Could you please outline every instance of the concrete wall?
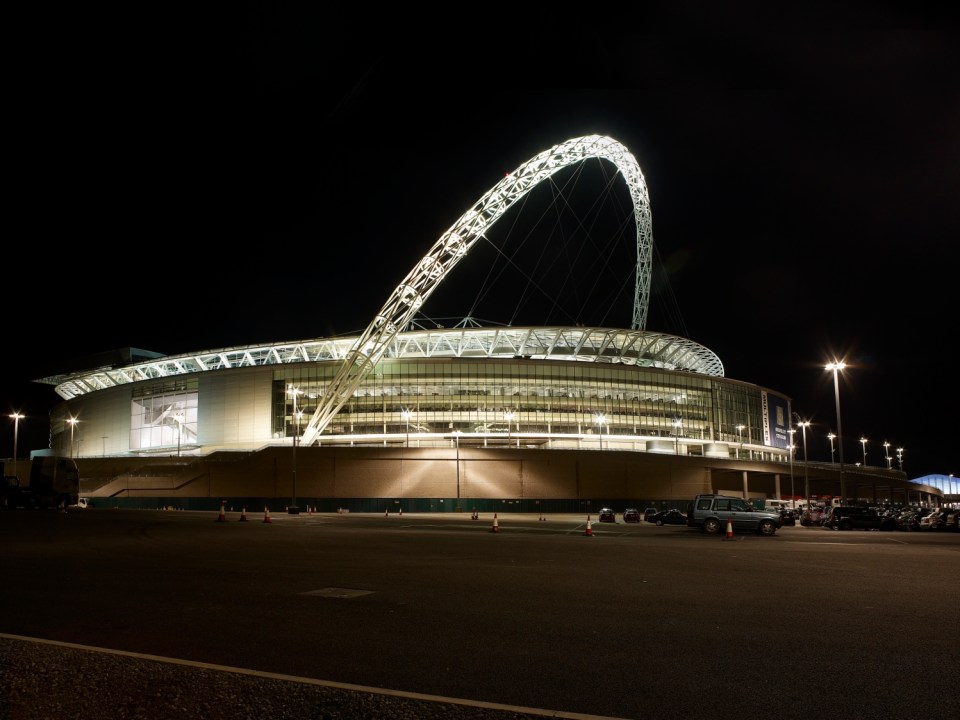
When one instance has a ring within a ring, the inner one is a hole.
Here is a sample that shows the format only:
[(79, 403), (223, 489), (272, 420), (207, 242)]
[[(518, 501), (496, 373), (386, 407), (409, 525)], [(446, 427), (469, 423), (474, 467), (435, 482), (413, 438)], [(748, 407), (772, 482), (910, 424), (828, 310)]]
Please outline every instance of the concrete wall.
[[(296, 452), (296, 488), (293, 492), (293, 448), (270, 447), (255, 453), (218, 453), (202, 458), (94, 458), (77, 460), (81, 476), (81, 495), (97, 498), (291, 498), (461, 498), (466, 499), (663, 500), (684, 504), (697, 493), (718, 492), (753, 498), (775, 498), (804, 493), (803, 475), (795, 474), (791, 483), (788, 469), (784, 464), (661, 454), (591, 450), (545, 450), (514, 448), (461, 448), (345, 447), (299, 447)], [(917, 489), (904, 478), (894, 480), (884, 469), (882, 477), (847, 477), (847, 487), (859, 496), (883, 495)], [(828, 470), (809, 477), (814, 494), (837, 494), (837, 472)]]

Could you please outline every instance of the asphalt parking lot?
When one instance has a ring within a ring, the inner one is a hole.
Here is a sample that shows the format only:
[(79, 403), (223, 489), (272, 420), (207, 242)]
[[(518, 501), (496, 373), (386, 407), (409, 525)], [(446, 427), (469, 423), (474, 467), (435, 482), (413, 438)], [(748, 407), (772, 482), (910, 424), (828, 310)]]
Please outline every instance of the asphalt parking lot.
[[(783, 528), (772, 538), (740, 533), (731, 540), (685, 527), (596, 522), (586, 536), (587, 516), (498, 515), (498, 532), (491, 516), (342, 514), (247, 516), (206, 512), (94, 509), (66, 513), (0, 514), (5, 572), (11, 581), (0, 598), (5, 650), (4, 697), (15, 719), (35, 707), (55, 716), (108, 718), (113, 717), (422, 717), (450, 702), (461, 711), (560, 717), (674, 718), (703, 717), (702, 696), (724, 696), (724, 714), (750, 717), (769, 714), (769, 694), (782, 698), (779, 717), (807, 717), (811, 692), (849, 717), (912, 717), (919, 681), (929, 693), (949, 693), (957, 647), (947, 630), (955, 620), (956, 587), (942, 581), (960, 566), (960, 537), (914, 533), (836, 532), (799, 526)], [(886, 635), (866, 630), (892, 623), (913, 640), (893, 657)], [(30, 660), (22, 649), (27, 637), (78, 647), (45, 646), (48, 660)], [(791, 642), (783, 630), (810, 627), (815, 643)], [(105, 702), (77, 709), (76, 697), (90, 698), (91, 680)], [(105, 662), (103, 671), (79, 663), (73, 652)], [(825, 683), (826, 676), (856, 679), (841, 688)], [(401, 699), (428, 703), (431, 711), (410, 709)], [(285, 694), (298, 714), (282, 715)], [(60, 678), (58, 691), (48, 692), (49, 678)], [(333, 690), (349, 691), (337, 707)]]

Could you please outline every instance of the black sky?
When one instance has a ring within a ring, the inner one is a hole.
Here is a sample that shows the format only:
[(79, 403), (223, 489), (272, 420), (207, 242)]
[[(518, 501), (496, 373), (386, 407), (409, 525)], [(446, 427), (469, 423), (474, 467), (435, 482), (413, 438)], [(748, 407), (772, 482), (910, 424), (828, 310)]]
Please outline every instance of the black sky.
[[(910, 476), (960, 472), (955, 380), (957, 242), (960, 238), (960, 38), (954, 16), (917, 4), (839, 3), (795, 10), (651, 3), (636, 18), (604, 13), (594, 20), (547, 14), (522, 21), (477, 13), (472, 22), (437, 17), (367, 16), (248, 3), (231, 18), (89, 17), (23, 20), (24, 54), (12, 95), (10, 228), (17, 250), (8, 257), (8, 359), (0, 399), (29, 417), (20, 423), (20, 453), (47, 445), (47, 410), (59, 400), (52, 390), (29, 382), (73, 358), (124, 346), (174, 353), (360, 331), (437, 237), (504, 174), (550, 146), (579, 135), (604, 133), (624, 143), (638, 159), (650, 192), (657, 272), (648, 328), (687, 336), (719, 354), (728, 376), (784, 392), (814, 424), (808, 436), (810, 459), (829, 459), (828, 430), (836, 430), (832, 379), (822, 364), (837, 356), (851, 364), (840, 383), (846, 461), (861, 459), (860, 435), (868, 437), (868, 462), (879, 465), (883, 440), (905, 448), (905, 468)], [(467, 313), (487, 273), (479, 252), (473, 265), (463, 262), (426, 311), (434, 316)], [(477, 316), (506, 323), (523, 289)], [(12, 455), (11, 420), (0, 453)], [(597, 324), (601, 308), (593, 306), (582, 320)], [(629, 324), (629, 301), (614, 323)], [(672, 295), (676, 313), (663, 309)]]

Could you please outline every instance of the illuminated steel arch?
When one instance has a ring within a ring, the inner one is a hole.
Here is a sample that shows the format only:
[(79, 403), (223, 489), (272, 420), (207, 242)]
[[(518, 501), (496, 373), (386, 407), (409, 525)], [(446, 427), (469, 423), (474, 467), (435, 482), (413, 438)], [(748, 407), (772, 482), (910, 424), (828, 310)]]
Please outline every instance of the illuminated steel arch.
[(327, 389), (300, 440), (301, 444), (311, 444), (351, 396), (382, 356), (391, 341), (408, 323), (440, 283), (476, 242), (513, 204), (541, 182), (567, 166), (592, 158), (604, 159), (614, 164), (625, 179), (632, 199), (637, 233), (636, 290), (632, 326), (634, 330), (644, 330), (647, 318), (651, 270), (652, 231), (648, 192), (639, 165), (625, 146), (609, 137), (591, 135), (568, 140), (539, 154), (506, 176), (483, 196), (447, 230), (407, 275), (356, 342)]

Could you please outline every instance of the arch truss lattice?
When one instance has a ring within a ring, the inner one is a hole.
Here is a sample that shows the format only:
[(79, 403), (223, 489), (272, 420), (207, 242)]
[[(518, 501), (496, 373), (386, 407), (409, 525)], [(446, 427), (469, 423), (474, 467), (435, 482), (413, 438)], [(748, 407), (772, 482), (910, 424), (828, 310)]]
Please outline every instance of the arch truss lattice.
[(626, 181), (632, 200), (637, 233), (636, 279), (632, 329), (645, 330), (649, 300), (651, 270), (652, 228), (648, 192), (641, 170), (633, 155), (619, 142), (606, 136), (590, 135), (567, 140), (537, 155), (506, 176), (485, 194), (444, 233), (397, 287), (357, 341), (337, 372), (301, 436), (300, 444), (311, 444), (346, 402), (383, 355), (392, 340), (400, 333), (446, 276), (484, 234), (511, 206), (539, 184), (567, 166), (593, 158), (604, 159), (614, 164)]

